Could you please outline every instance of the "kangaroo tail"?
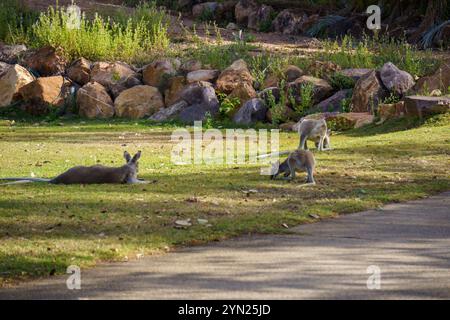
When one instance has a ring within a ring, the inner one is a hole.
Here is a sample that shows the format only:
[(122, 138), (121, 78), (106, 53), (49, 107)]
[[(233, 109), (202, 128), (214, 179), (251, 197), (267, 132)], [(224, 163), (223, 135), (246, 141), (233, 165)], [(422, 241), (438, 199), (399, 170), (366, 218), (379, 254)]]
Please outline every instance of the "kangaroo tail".
[(284, 151), (280, 152), (272, 153), (261, 155), (258, 156), (257, 159), (269, 158), (270, 157), (280, 156), (292, 153), (294, 151), (292, 150), (290, 151)]
[(50, 182), (51, 180), (52, 179), (36, 178), (31, 178), (26, 177), (20, 178), (11, 178), (7, 177), (9, 178), (0, 178), (0, 181), (13, 181), (11, 182), (2, 184), (2, 185), (15, 184), (21, 183), (40, 182)]

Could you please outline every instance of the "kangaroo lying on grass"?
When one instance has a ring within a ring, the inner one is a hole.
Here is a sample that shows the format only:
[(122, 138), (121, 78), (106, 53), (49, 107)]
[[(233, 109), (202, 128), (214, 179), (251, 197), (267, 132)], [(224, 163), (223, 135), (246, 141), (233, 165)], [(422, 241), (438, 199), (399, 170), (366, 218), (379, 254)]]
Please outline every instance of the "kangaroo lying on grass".
[(297, 150), (290, 153), (286, 160), (281, 163), (278, 161), (272, 165), (272, 172), (271, 179), (275, 179), (279, 174), (284, 174), (284, 179), (291, 180), (295, 178), (296, 170), (305, 170), (307, 173), (307, 179), (306, 183), (311, 184), (315, 184), (314, 177), (313, 177), (315, 165), (315, 160), (314, 156), (311, 151), (305, 150)]
[(7, 184), (34, 182), (45, 182), (53, 184), (126, 184), (149, 183), (137, 178), (138, 168), (138, 161), (141, 155), (141, 150), (132, 157), (129, 153), (125, 151), (124, 156), (126, 164), (120, 167), (109, 167), (98, 165), (87, 167), (83, 166), (79, 166), (72, 168), (52, 179), (32, 178), (0, 178), (0, 180), (11, 180), (15, 181)]
[(331, 150), (330, 141), (331, 130), (328, 129), (325, 119), (318, 120), (310, 119), (303, 119), (298, 127), (298, 131), (300, 138), (299, 149), (307, 150), (307, 140), (311, 140), (315, 142), (316, 148), (320, 151)]

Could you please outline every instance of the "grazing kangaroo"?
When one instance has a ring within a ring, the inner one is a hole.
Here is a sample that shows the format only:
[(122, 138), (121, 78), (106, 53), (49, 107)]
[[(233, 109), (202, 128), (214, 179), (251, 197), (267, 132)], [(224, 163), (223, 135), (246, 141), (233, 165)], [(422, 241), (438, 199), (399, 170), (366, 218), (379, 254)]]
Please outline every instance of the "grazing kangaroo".
[(297, 150), (290, 153), (286, 160), (280, 164), (278, 161), (272, 165), (272, 172), (271, 179), (275, 179), (279, 174), (284, 174), (284, 179), (291, 180), (295, 178), (296, 170), (305, 170), (307, 173), (307, 179), (306, 183), (311, 184), (315, 184), (314, 176), (315, 160), (314, 156), (311, 151), (305, 150)]
[(52, 179), (32, 178), (0, 178), (0, 180), (11, 180), (16, 181), (8, 184), (32, 182), (45, 182), (53, 184), (126, 184), (149, 183), (137, 178), (138, 168), (138, 161), (141, 156), (141, 150), (132, 157), (129, 153), (125, 151), (124, 156), (126, 164), (120, 167), (109, 167), (98, 165), (87, 167), (83, 166), (79, 166), (72, 168)]
[(331, 150), (330, 141), (331, 130), (328, 129), (325, 119), (318, 120), (310, 119), (303, 119), (298, 127), (298, 131), (300, 138), (299, 149), (307, 150), (307, 140), (311, 140), (315, 142), (316, 146), (319, 151)]

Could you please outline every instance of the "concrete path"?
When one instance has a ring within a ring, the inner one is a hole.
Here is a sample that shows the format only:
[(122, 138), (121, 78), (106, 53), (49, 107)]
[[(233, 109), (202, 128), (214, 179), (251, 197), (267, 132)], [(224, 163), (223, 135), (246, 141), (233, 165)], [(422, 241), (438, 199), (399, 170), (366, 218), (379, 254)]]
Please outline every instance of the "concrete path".
[[(381, 210), (363, 212), (294, 228), (294, 235), (270, 235), (243, 237), (209, 245), (187, 248), (162, 256), (145, 258), (135, 262), (107, 264), (82, 272), (82, 290), (67, 290), (65, 276), (25, 284), (17, 288), (0, 290), (0, 299), (204, 299), (423, 299), (450, 298), (450, 191), (432, 198), (400, 204), (388, 205)], [(368, 266), (381, 271), (381, 288), (372, 290), (367, 289)]]

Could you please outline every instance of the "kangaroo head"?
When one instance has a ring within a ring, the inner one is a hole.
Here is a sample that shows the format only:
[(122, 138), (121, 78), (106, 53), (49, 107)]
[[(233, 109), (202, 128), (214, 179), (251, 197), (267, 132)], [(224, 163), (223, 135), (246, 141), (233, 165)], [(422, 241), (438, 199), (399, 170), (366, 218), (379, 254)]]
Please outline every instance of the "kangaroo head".
[(137, 180), (137, 176), (139, 167), (139, 163), (138, 162), (141, 156), (141, 151), (138, 151), (132, 158), (131, 156), (126, 150), (124, 153), (124, 157), (126, 161), (127, 166), (131, 169), (130, 171), (129, 179), (133, 179)]

